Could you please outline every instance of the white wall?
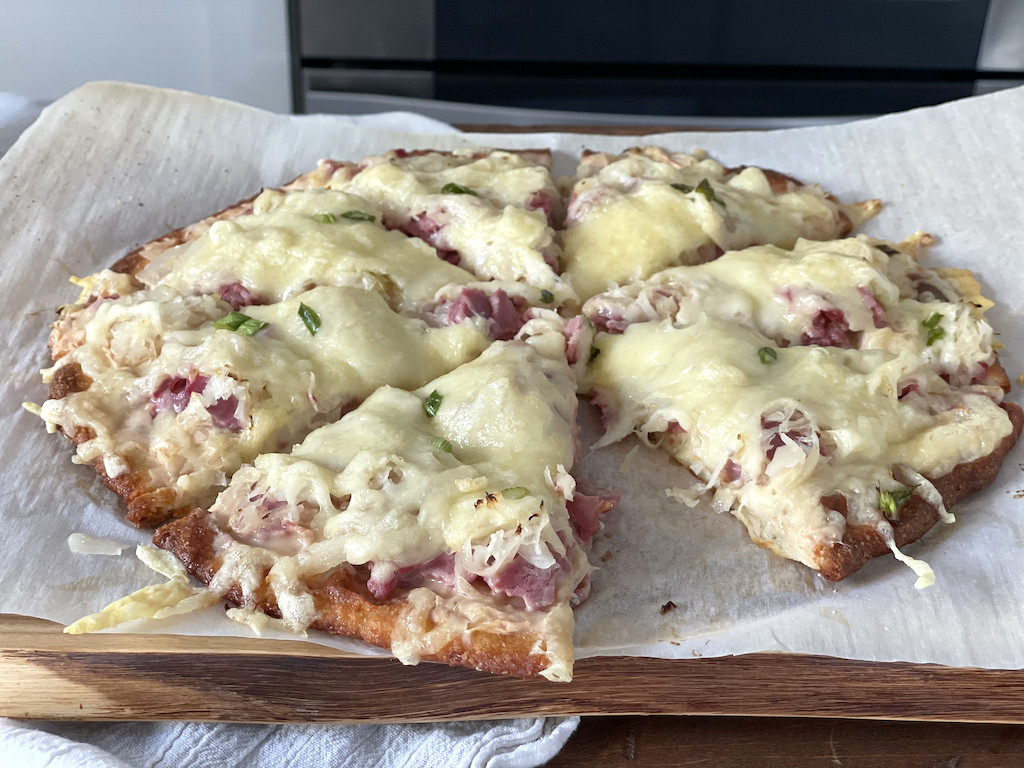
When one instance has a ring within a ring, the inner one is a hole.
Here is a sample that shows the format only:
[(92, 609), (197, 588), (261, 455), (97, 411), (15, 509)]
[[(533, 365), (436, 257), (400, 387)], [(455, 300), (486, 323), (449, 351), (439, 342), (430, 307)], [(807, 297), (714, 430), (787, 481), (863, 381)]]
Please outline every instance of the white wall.
[(291, 111), (286, 0), (0, 0), (0, 90), (49, 101), (90, 80), (120, 80), (176, 88), (230, 99), (277, 112)]

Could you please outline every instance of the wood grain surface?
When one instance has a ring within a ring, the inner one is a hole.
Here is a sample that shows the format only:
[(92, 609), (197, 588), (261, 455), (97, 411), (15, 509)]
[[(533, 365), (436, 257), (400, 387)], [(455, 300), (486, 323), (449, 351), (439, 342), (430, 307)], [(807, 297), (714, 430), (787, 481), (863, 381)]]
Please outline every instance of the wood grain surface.
[(844, 766), (859, 768), (1011, 768), (1024, 765), (1024, 725), (883, 722), (863, 720), (695, 717), (586, 717), (558, 756), (547, 764), (547, 768), (662, 766), (684, 768), (833, 768)]
[(431, 664), (408, 668), (389, 658), (366, 658), (304, 643), (250, 639), (108, 634), (79, 636), (62, 635), (59, 625), (25, 617), (0, 616), (0, 716), (48, 719), (131, 720), (187, 719), (250, 722), (413, 722), (541, 715), (730, 715), (1013, 723), (1024, 723), (1024, 671), (979, 670), (911, 664), (881, 664), (816, 657), (766, 654), (721, 658), (674, 660), (610, 657), (578, 661), (574, 682), (565, 684), (507, 678)]

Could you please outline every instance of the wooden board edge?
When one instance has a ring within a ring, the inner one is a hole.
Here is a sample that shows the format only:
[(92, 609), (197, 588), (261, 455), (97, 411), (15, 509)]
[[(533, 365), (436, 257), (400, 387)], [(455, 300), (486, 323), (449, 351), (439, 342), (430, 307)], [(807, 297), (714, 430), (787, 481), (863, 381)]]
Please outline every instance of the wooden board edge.
[(500, 677), (433, 664), (405, 667), (392, 658), (354, 656), (309, 643), (148, 635), (64, 636), (57, 625), (26, 620), (0, 623), (0, 715), (36, 719), (139, 720), (200, 720), (307, 723), (424, 722), (548, 715), (680, 715), (796, 717), (1024, 724), (1024, 670), (964, 669), (924, 664), (882, 663), (782, 654), (675, 660), (628, 657), (598, 657), (577, 661), (575, 680), (568, 684)]

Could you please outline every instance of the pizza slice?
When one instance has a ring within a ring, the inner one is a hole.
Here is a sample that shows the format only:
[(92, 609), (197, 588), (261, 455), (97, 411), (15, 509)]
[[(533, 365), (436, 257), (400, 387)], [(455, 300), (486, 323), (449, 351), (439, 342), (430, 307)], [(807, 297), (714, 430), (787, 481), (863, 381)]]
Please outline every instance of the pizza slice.
[(748, 166), (727, 168), (702, 153), (683, 154), (648, 146), (632, 149), (621, 155), (586, 152), (582, 158), (568, 207), (564, 231), (565, 271), (582, 301), (609, 288), (648, 277), (666, 267), (706, 262), (727, 251), (765, 243), (790, 248), (798, 238), (829, 240), (842, 237), (881, 208), (877, 199), (845, 206), (816, 185), (806, 185), (779, 172)]
[(339, 189), (370, 201), (383, 211), (383, 224), (424, 240), (436, 249), (439, 256), (474, 273), (479, 279), (521, 282), (551, 294), (556, 306), (576, 297), (560, 276), (560, 251), (555, 241), (555, 229), (563, 217), (561, 197), (550, 174), (551, 152), (542, 150), (509, 151), (485, 149), (467, 149), (450, 152), (396, 150), (363, 159), (360, 164), (328, 167), (321, 174), (332, 173), (325, 183), (329, 189)]
[(76, 444), (76, 462), (91, 464), (127, 504), (129, 521), (149, 527), (211, 501), (238, 467), (263, 452), (287, 450), (316, 426), (335, 420), (383, 384), (412, 388), (478, 355), (493, 340), (491, 324), (483, 318), (465, 316), (458, 322), (436, 328), (393, 311), (380, 295), (354, 287), (324, 285), (275, 304), (247, 306), (238, 311), (222, 299), (206, 294), (181, 296), (161, 289), (136, 292), (122, 299), (101, 302), (84, 329), (87, 342), (67, 352), (47, 374), (51, 396), (38, 410), (50, 430), (59, 429)]
[(586, 382), (604, 413), (607, 443), (633, 433), (667, 451), (698, 479), (692, 487), (676, 488), (671, 494), (690, 502), (707, 493), (717, 509), (733, 511), (755, 541), (834, 580), (846, 577), (872, 557), (891, 551), (922, 573), (921, 586), (930, 580), (926, 566), (903, 556), (899, 547), (920, 537), (938, 520), (953, 521), (948, 509), (965, 495), (990, 484), (1021, 431), (1020, 407), (1002, 400), (1009, 383), (993, 350), (992, 328), (982, 319), (976, 284), (959, 274), (960, 288), (901, 249), (859, 238), (831, 243), (800, 242), (792, 252), (768, 246), (730, 253), (704, 265), (672, 268), (643, 281), (592, 298), (584, 307), (597, 331)]
[(55, 360), (85, 341), (85, 327), (102, 303), (123, 298), (138, 291), (158, 289), (184, 295), (212, 295), (236, 308), (284, 301), (318, 285), (346, 285), (373, 291), (383, 296), (394, 310), (417, 317), (442, 287), (474, 283), (474, 275), (437, 258), (434, 250), (421, 241), (384, 228), (380, 210), (367, 201), (340, 192), (318, 188), (319, 169), (280, 189), (271, 189), (197, 223), (162, 236), (123, 257), (110, 268), (78, 281), (82, 292), (77, 302), (63, 307), (48, 340)]
[(587, 595), (590, 569), (585, 550), (614, 499), (578, 493), (570, 473), (575, 451), (576, 383), (564, 356), (565, 339), (552, 321), (535, 320), (515, 340), (495, 343), (480, 357), (412, 392), (384, 386), (339, 421), (314, 431), (289, 454), (265, 454), (243, 467), (209, 510), (199, 510), (156, 531), (155, 544), (175, 554), (208, 591), (241, 606), (232, 616), (259, 625), (262, 613), (278, 618), (289, 631), (316, 629), (360, 639), (390, 650), (405, 663), (433, 660), (500, 673), (570, 680), (573, 654), (571, 606)]

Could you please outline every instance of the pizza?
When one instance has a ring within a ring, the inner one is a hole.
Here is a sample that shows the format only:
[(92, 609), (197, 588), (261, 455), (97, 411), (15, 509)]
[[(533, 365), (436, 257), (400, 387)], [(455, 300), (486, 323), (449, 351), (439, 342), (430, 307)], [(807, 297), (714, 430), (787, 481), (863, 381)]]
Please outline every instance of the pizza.
[(246, 610), (275, 614), (288, 630), (322, 629), (387, 647), (404, 663), (425, 659), (464, 664), (488, 671), (563, 680), (572, 678), (572, 605), (588, 593), (590, 568), (585, 549), (598, 529), (598, 518), (615, 500), (580, 493), (570, 472), (575, 449), (576, 380), (564, 356), (565, 339), (558, 328), (544, 328), (534, 337), (529, 322), (523, 339), (494, 343), (479, 357), (413, 391), (383, 386), (341, 420), (313, 431), (288, 454), (264, 454), (238, 471), (215, 504), (159, 529), (154, 542), (178, 556), (199, 579)]
[(932, 577), (925, 564), (907, 558), (898, 547), (918, 538), (940, 519), (953, 521), (948, 509), (967, 493), (989, 484), (1021, 432), (1022, 409), (1002, 399), (1010, 384), (997, 360), (978, 285), (969, 275), (925, 269), (910, 252), (862, 238), (825, 242), (799, 241), (792, 250), (765, 245), (727, 253), (707, 264), (672, 268), (589, 299), (583, 310), (598, 329), (584, 383), (604, 412), (605, 444), (635, 432), (691, 470), (694, 482), (671, 493), (694, 504), (698, 495), (711, 494), (717, 508), (734, 512), (756, 542), (818, 571), (829, 580), (843, 579), (873, 557), (890, 551), (919, 570), (923, 587)]
[[(584, 152), (575, 179), (555, 180), (548, 150), (391, 151), (355, 162), (325, 160), (305, 175), (149, 243), (80, 281), (81, 297), (61, 310), (50, 337), (49, 399), (35, 410), (124, 501), (129, 522), (156, 529), (153, 549), (139, 554), (168, 577), (69, 627), (75, 633), (229, 602), (229, 616), (258, 630), (269, 623), (292, 632), (326, 631), (386, 648), (404, 662), (437, 661), (501, 673), (569, 681), (573, 662), (573, 609), (589, 590), (588, 548), (620, 491), (593, 488), (572, 474), (578, 454), (633, 435), (679, 462), (664, 489), (684, 507), (703, 498), (739, 517), (755, 541), (832, 579), (845, 578), (871, 558), (890, 551), (928, 578), (926, 565), (902, 553), (966, 494), (990, 484), (1021, 429), (1021, 410), (1003, 399), (1010, 383), (999, 364), (980, 289), (969, 273), (923, 267), (924, 236), (897, 244), (851, 236), (853, 228), (879, 210), (878, 200), (844, 204), (819, 187), (753, 165), (729, 168), (705, 156), (644, 147), (618, 155)], [(594, 445), (582, 446), (575, 417), (580, 394), (603, 409), (605, 435)]]
[(657, 147), (638, 147), (620, 155), (584, 152), (568, 204), (564, 231), (565, 271), (582, 301), (612, 285), (637, 281), (670, 266), (701, 263), (729, 251), (760, 244), (790, 247), (800, 238), (827, 240), (842, 237), (881, 209), (877, 199), (844, 205), (817, 185), (807, 185), (776, 171), (748, 166), (728, 168), (701, 152), (690, 154), (669, 152)]

